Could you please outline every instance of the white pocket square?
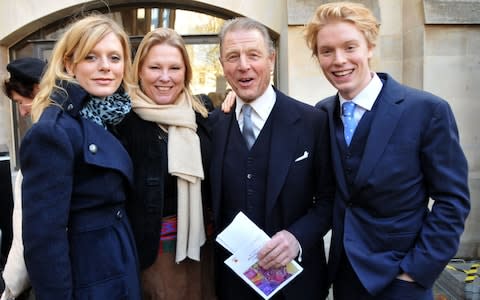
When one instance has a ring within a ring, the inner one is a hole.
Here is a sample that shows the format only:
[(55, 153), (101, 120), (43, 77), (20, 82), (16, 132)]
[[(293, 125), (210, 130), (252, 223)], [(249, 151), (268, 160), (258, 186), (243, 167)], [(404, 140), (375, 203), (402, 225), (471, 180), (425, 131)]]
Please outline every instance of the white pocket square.
[(297, 162), (305, 159), (308, 158), (309, 154), (308, 151), (304, 151), (303, 155), (299, 157), (296, 159), (295, 158), (295, 162)]

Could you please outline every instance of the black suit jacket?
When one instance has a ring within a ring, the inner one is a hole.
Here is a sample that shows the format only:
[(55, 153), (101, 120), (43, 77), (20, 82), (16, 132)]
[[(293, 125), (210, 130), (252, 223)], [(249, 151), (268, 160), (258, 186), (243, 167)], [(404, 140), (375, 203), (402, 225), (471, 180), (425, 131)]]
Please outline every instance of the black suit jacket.
[[(270, 236), (279, 231), (286, 229), (296, 237), (303, 249), (303, 260), (301, 264), (305, 271), (283, 290), (286, 299), (319, 299), (327, 293), (326, 280), (326, 266), (323, 242), (323, 237), (330, 228), (334, 186), (334, 181), (331, 165), (327, 121), (325, 113), (289, 97), (276, 89), (276, 102), (269, 117), (272, 121), (271, 148), (266, 192), (265, 231)], [(230, 126), (238, 126), (234, 113), (225, 114), (217, 110), (217, 122), (213, 131), (213, 140), (211, 174), (212, 196), (215, 224), (222, 224), (220, 210), (223, 195), (228, 195), (228, 191), (222, 191), (222, 165)]]

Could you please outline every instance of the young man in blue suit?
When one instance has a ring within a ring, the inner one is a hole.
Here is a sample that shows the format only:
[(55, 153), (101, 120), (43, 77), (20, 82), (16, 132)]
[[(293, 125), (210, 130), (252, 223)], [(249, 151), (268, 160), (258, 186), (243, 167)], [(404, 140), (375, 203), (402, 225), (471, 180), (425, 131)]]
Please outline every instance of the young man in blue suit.
[[(467, 162), (460, 146), (457, 128), (453, 114), (447, 102), (434, 95), (399, 84), (388, 74), (371, 72), (369, 65), (378, 32), (378, 24), (371, 11), (358, 4), (336, 2), (320, 6), (307, 27), (306, 39), (325, 76), (338, 90), (338, 94), (318, 102), (317, 108), (328, 113), (333, 163), (337, 182), (337, 188), (333, 216), (333, 231), (329, 261), (329, 274), (332, 282), (335, 299), (433, 299), (432, 285), (447, 263), (456, 253), (470, 206), (467, 182)], [(429, 197), (434, 200), (433, 208), (428, 209)], [(353, 113), (343, 103), (353, 103)]]
[[(233, 112), (228, 114), (217, 111), (218, 120), (213, 133), (213, 148), (211, 169), (212, 197), (216, 229), (219, 233), (230, 223), (238, 212), (242, 211), (272, 238), (258, 253), (259, 264), (266, 269), (284, 266), (296, 257), (305, 270), (272, 299), (324, 299), (328, 292), (326, 262), (322, 237), (331, 227), (331, 214), (335, 187), (331, 166), (327, 119), (326, 114), (287, 96), (269, 85), (275, 59), (274, 47), (267, 30), (262, 24), (248, 18), (238, 18), (226, 22), (220, 33), (220, 59), (226, 78), (237, 96)], [(217, 285), (218, 297), (223, 300), (242, 299), (262, 299), (222, 262), (231, 254), (222, 251), (219, 246), (217, 258)], [(250, 136), (244, 139), (248, 131)]]

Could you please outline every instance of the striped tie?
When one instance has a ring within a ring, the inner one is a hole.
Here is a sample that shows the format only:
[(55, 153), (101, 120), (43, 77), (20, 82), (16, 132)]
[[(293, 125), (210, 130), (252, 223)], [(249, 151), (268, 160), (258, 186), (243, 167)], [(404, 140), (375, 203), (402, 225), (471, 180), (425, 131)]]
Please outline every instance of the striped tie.
[(253, 130), (253, 124), (251, 118), (252, 107), (248, 104), (244, 104), (242, 108), (243, 112), (243, 129), (242, 133), (249, 151), (250, 150), (255, 141), (255, 136)]

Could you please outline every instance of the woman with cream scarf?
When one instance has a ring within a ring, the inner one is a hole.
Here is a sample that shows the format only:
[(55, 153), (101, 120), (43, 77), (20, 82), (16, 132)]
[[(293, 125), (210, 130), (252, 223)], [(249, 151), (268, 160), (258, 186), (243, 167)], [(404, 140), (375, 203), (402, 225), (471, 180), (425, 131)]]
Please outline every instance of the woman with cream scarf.
[(207, 110), (198, 99), (191, 94), (189, 86), (192, 76), (192, 70), (183, 39), (173, 29), (159, 28), (147, 34), (140, 44), (133, 64), (134, 80), (137, 85), (131, 94), (133, 110), (117, 128), (119, 135), (132, 159), (134, 167), (134, 192), (127, 205), (127, 212), (131, 220), (138, 251), (140, 264), (142, 271), (142, 286), (145, 299), (213, 299), (213, 275), (211, 267), (211, 248), (205, 245), (207, 238), (206, 224), (210, 224), (208, 213), (210, 196), (205, 177), (208, 172), (210, 140), (210, 128)]

